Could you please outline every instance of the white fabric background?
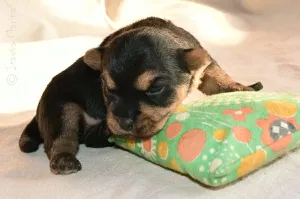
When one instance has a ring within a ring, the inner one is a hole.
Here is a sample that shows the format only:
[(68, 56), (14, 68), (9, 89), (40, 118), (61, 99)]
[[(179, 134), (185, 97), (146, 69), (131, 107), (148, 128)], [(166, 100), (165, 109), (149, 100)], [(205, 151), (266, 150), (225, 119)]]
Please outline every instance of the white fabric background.
[[(296, 0), (268, 0), (264, 1), (254, 0), (215, 0), (191, 1), (169, 0), (165, 1), (151, 0), (110, 0), (105, 2), (94, 0), (1, 0), (0, 5), (0, 26), (1, 30), (0, 57), (0, 198), (147, 198), (277, 198), (290, 197), (298, 198), (300, 194), (300, 152), (290, 153), (282, 159), (235, 184), (219, 190), (211, 190), (203, 187), (185, 177), (164, 169), (126, 152), (115, 149), (93, 149), (81, 147), (78, 157), (82, 163), (83, 171), (69, 176), (55, 176), (50, 173), (48, 160), (41, 147), (38, 152), (30, 154), (22, 154), (18, 148), (18, 138), (24, 127), (34, 114), (40, 95), (51, 78), (72, 63), (88, 49), (97, 45), (112, 31), (142, 17), (157, 16), (169, 19), (193, 33), (217, 61), (237, 80), (247, 84), (262, 80), (266, 91), (300, 92), (300, 68), (299, 64), (300, 36), (300, 2)], [(199, 93), (194, 93), (190, 99), (202, 97)]]

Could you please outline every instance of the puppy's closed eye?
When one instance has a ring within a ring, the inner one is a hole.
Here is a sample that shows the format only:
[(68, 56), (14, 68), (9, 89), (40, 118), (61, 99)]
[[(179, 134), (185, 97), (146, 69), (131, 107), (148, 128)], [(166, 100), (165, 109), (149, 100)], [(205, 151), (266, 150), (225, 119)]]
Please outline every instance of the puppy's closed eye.
[(165, 86), (163, 85), (154, 85), (150, 86), (150, 88), (146, 91), (146, 95), (151, 96), (155, 96), (161, 94), (162, 94), (165, 89)]

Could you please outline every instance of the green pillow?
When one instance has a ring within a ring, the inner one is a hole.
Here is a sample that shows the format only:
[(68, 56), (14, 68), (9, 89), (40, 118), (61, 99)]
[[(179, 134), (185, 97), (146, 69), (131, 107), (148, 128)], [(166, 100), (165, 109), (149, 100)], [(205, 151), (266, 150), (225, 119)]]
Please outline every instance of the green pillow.
[(300, 145), (300, 111), (298, 111), (300, 106), (300, 94), (294, 94), (269, 93), (257, 92), (234, 92), (211, 96), (203, 100), (196, 101), (188, 104), (181, 104), (177, 109), (170, 117), (164, 127), (158, 134), (147, 140), (129, 140), (122, 137), (113, 136), (109, 140), (126, 149), (159, 165), (189, 176), (202, 183), (214, 187), (223, 186), (240, 178), (269, 163), (285, 153)]

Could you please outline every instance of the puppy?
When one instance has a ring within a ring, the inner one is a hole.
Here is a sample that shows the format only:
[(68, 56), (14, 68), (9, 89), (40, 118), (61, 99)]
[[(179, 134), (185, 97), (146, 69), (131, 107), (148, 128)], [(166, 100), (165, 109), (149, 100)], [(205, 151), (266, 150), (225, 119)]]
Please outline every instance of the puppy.
[(50, 169), (55, 174), (69, 174), (81, 170), (81, 164), (76, 157), (80, 144), (84, 144), (88, 147), (107, 147), (112, 145), (108, 142), (108, 136), (112, 134), (143, 139), (154, 135), (163, 127), (170, 114), (192, 90), (197, 89), (208, 95), (226, 92), (259, 90), (262, 88), (260, 83), (249, 86), (245, 86), (232, 80), (200, 44), (194, 36), (171, 22), (158, 18), (151, 17), (136, 22), (123, 28), (108, 36), (98, 47), (89, 50), (69, 67), (54, 77), (44, 91), (38, 105), (36, 115), (26, 127), (19, 140), (19, 148), (26, 153), (36, 151), (42, 142), (44, 145), (45, 151), (50, 161)]

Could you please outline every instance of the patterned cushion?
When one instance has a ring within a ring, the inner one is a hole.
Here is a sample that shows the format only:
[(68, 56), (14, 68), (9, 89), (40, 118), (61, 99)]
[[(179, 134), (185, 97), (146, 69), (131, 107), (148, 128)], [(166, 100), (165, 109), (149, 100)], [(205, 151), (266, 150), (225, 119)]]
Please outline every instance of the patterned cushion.
[(189, 176), (202, 183), (212, 187), (223, 186), (240, 178), (269, 163), (285, 153), (300, 145), (300, 111), (298, 111), (300, 106), (300, 94), (294, 94), (271, 93), (257, 92), (235, 92), (215, 95), (203, 100), (181, 105), (178, 107), (174, 114), (172, 114), (164, 127), (158, 134), (147, 140), (129, 140), (122, 137), (112, 136), (110, 141), (136, 154), (149, 160), (154, 163)]

